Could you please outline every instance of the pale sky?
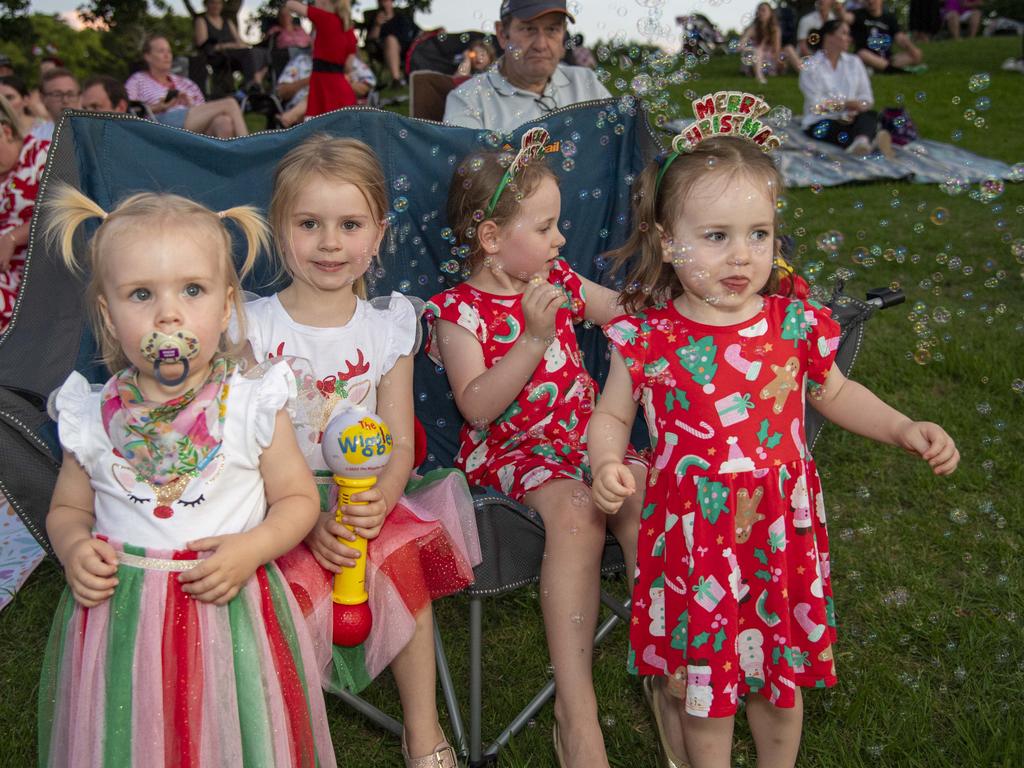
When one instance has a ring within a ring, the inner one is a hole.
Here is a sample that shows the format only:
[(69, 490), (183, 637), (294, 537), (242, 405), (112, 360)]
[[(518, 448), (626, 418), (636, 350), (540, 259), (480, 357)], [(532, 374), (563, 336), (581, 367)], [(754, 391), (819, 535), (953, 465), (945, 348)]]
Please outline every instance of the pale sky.
[[(675, 17), (687, 11), (703, 13), (722, 28), (723, 32), (730, 28), (740, 29), (748, 22), (757, 0), (690, 0), (686, 2), (667, 0), (567, 0), (577, 22), (573, 29), (583, 34), (588, 45), (598, 40), (609, 40), (620, 34), (624, 40), (654, 43), (667, 48), (677, 48), (679, 27), (675, 23)], [(500, 0), (434, 0), (432, 13), (416, 15), (421, 28), (444, 27), (454, 33), (478, 28), (491, 32), (500, 6)], [(33, 12), (56, 13), (72, 11), (80, 4), (79, 0), (37, 0), (30, 5)], [(168, 0), (184, 15), (184, 7), (179, 0)], [(362, 0), (360, 5), (365, 8), (375, 7), (374, 0)], [(256, 8), (259, 3), (249, 0), (243, 10)], [(195, 0), (194, 5), (201, 5), (201, 0)]]

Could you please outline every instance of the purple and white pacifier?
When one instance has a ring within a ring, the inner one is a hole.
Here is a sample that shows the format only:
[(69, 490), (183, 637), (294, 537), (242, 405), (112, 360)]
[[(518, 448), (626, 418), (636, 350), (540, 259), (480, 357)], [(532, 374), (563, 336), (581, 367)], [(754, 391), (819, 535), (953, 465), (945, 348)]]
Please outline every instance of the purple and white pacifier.
[[(171, 388), (180, 384), (188, 377), (190, 370), (189, 360), (195, 358), (199, 352), (199, 338), (193, 333), (185, 329), (180, 329), (171, 334), (154, 331), (143, 337), (140, 348), (144, 356), (153, 363), (153, 375), (160, 384)], [(167, 378), (161, 371), (161, 366), (166, 364), (180, 364), (184, 367), (179, 377)]]

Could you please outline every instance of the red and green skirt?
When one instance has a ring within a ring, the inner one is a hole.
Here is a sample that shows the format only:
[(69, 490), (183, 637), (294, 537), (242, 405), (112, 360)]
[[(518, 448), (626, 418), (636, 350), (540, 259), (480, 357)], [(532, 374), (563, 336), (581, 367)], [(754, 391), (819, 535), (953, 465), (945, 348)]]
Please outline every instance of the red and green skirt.
[(111, 541), (119, 555), (118, 584), (112, 597), (95, 608), (83, 608), (65, 588), (50, 634), (40, 687), (38, 741), (40, 766), (267, 766), (332, 766), (336, 764), (311, 640), (295, 599), (274, 562), (259, 568), (236, 597), (224, 607), (195, 600), (181, 590), (177, 577), (199, 553), (146, 549)]
[[(351, 649), (331, 644), (333, 606), (331, 595), (333, 574), (322, 568), (304, 543), (277, 560), (288, 583), (303, 597), (301, 603), (313, 640), (325, 690), (336, 693), (343, 689), (354, 693), (363, 689), (388, 666), (414, 635), (417, 614), (437, 599), (460, 591), (473, 582), (473, 568), (481, 559), (472, 498), (463, 474), (457, 470), (436, 470), (409, 482), (402, 497), (387, 517), (378, 537), (368, 542), (366, 584), (373, 621), (370, 635), (364, 643)], [(336, 509), (337, 487), (329, 473), (316, 473), (323, 511)]]

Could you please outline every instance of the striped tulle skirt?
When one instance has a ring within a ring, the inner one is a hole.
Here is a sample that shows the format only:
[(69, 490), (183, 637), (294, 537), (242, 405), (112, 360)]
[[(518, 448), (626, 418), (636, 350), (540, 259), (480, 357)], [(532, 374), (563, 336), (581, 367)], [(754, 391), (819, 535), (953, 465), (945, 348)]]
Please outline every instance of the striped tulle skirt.
[(260, 567), (234, 599), (223, 607), (195, 600), (181, 590), (177, 577), (186, 564), (196, 562), (197, 553), (150, 550), (112, 542), (119, 555), (118, 584), (112, 597), (95, 608), (82, 608), (66, 588), (61, 599), (47, 645), (39, 696), (39, 765), (44, 766), (180, 766), (184, 768), (213, 766), (335, 766), (335, 761), (311, 639), (296, 602), (275, 563)]
[[(298, 598), (315, 644), (324, 689), (336, 693), (342, 690), (359, 692), (384, 670), (411, 639), (415, 631), (417, 614), (437, 599), (460, 591), (473, 582), (473, 566), (480, 564), (481, 556), (472, 498), (463, 474), (456, 470), (436, 470), (409, 482), (404, 494), (386, 518), (378, 537), (368, 543), (365, 583), (373, 621), (367, 641), (351, 649), (331, 644), (333, 605), (331, 598), (333, 574), (322, 568), (304, 543), (276, 561)], [(322, 510), (335, 510), (338, 488), (329, 475), (317, 475)]]

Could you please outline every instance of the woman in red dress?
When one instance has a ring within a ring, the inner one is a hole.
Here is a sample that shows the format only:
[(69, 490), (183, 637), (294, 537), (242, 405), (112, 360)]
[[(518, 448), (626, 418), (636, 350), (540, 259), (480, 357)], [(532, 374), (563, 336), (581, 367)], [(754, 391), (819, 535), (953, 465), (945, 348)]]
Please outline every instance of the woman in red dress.
[(307, 119), (336, 109), (356, 105), (356, 97), (345, 75), (345, 62), (357, 49), (357, 42), (351, 17), (349, 0), (314, 0), (313, 4), (307, 6), (297, 0), (288, 0), (286, 6), (292, 13), (309, 18), (315, 29), (313, 48), (313, 71), (310, 79), (308, 102), (306, 113)]

